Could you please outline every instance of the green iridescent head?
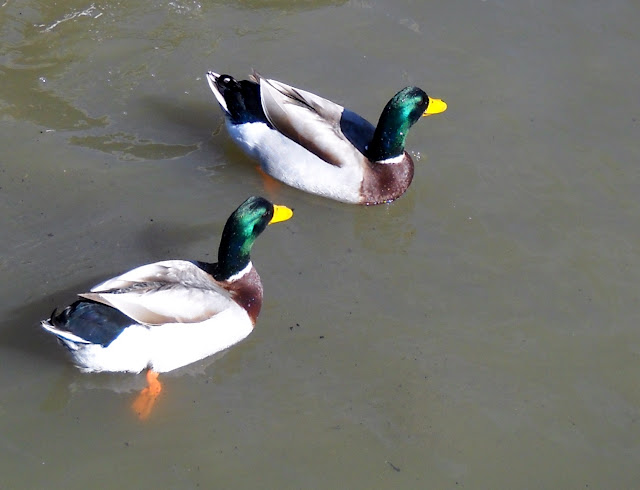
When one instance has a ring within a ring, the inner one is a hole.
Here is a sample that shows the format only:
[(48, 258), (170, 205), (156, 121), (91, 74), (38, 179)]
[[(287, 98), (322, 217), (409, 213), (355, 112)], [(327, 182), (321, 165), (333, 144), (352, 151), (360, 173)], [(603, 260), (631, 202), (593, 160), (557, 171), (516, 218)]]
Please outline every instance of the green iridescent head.
[(289, 208), (273, 204), (261, 197), (253, 196), (246, 200), (231, 214), (226, 223), (222, 235), (218, 255), (218, 279), (227, 279), (241, 271), (249, 263), (251, 249), (256, 239), (265, 229), (270, 224), (288, 220), (294, 214)]
[(386, 105), (381, 115), (368, 151), (368, 157), (372, 162), (381, 161), (401, 155), (404, 151), (406, 137), (410, 128), (420, 117), (443, 112), (448, 107), (442, 100), (430, 98), (424, 91), (417, 87), (406, 87), (397, 93)]

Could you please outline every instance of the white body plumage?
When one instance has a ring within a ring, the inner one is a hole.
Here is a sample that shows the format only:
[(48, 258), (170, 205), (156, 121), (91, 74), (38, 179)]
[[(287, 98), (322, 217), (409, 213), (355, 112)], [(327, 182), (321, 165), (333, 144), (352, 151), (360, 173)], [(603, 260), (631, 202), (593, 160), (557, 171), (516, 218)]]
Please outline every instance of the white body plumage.
[[(98, 301), (113, 307), (137, 320), (125, 329), (107, 346), (90, 342), (78, 336), (55, 327), (49, 319), (42, 322), (43, 328), (57, 336), (68, 348), (77, 366), (84, 372), (113, 371), (139, 372), (149, 367), (157, 372), (166, 372), (197, 361), (229, 347), (247, 337), (253, 329), (254, 325), (247, 311), (235, 302), (229, 293), (214, 282), (211, 276), (191, 262), (179, 260), (170, 260), (142, 266), (100, 284), (81, 297)], [(235, 279), (239, 279), (254, 269), (250, 263)]]
[(361, 188), (364, 175), (364, 167), (357, 165), (350, 165), (341, 167), (329, 164), (279, 132), (260, 122), (255, 123), (235, 124), (226, 119), (226, 124), (230, 137), (236, 141), (246, 153), (260, 161), (261, 166), (266, 173), (290, 186), (304, 189), (309, 192), (347, 203), (359, 203), (361, 199)]

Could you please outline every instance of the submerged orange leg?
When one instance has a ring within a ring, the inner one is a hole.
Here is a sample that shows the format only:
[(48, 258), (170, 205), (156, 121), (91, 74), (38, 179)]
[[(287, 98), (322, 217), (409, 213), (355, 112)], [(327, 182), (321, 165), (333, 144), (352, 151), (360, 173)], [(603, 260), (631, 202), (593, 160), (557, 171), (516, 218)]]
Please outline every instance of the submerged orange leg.
[(148, 387), (144, 388), (133, 403), (132, 407), (140, 420), (146, 420), (150, 414), (157, 398), (162, 390), (162, 386), (158, 379), (159, 373), (149, 369), (147, 372), (146, 377), (148, 383)]
[(257, 168), (258, 171), (262, 177), (263, 181), (263, 185), (267, 194), (271, 195), (276, 193), (281, 185), (280, 182), (269, 175), (262, 169), (260, 165), (258, 165)]

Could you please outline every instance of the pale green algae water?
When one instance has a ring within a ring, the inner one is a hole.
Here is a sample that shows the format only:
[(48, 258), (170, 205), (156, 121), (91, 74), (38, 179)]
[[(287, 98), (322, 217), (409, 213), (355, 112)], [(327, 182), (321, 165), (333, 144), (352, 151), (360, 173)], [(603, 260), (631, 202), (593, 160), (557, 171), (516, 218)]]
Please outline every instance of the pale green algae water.
[[(638, 86), (640, 6), (635, 2), (434, 2), (390, 1), (306, 2), (165, 2), (5, 1), (0, 5), (0, 195), (4, 219), (0, 241), (1, 320), (0, 331), (0, 488), (634, 488), (640, 486), (639, 371), (640, 195)], [(222, 225), (231, 211), (252, 193), (295, 208), (294, 220), (264, 233), (252, 254), (265, 285), (265, 303), (257, 328), (247, 340), (221, 355), (165, 377), (165, 389), (149, 422), (141, 425), (128, 409), (143, 376), (81, 375), (37, 324), (55, 308), (73, 301), (74, 293), (136, 265), (168, 258), (214, 260)], [(203, 74), (209, 69), (241, 77), (252, 70), (328, 97), (375, 121), (387, 100), (401, 87), (412, 83), (450, 104), (447, 113), (419, 121), (407, 139), (417, 164), (415, 180), (406, 195), (391, 205), (365, 209), (326, 201), (286, 187), (266, 190), (254, 164), (231, 143)]]

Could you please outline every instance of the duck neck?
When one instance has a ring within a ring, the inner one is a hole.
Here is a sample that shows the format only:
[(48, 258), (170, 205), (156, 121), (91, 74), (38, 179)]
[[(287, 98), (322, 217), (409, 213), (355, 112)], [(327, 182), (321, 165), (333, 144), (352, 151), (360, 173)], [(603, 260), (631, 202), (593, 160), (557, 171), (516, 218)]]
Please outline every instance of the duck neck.
[(407, 119), (402, 117), (400, 113), (387, 105), (380, 117), (379, 121), (368, 149), (368, 157), (370, 161), (377, 162), (400, 156), (404, 153), (406, 137), (411, 125)]
[(217, 271), (214, 276), (216, 280), (228, 280), (242, 271), (249, 265), (251, 248), (255, 240), (255, 237), (245, 234), (232, 224), (227, 223), (223, 232), (219, 248), (218, 255)]

